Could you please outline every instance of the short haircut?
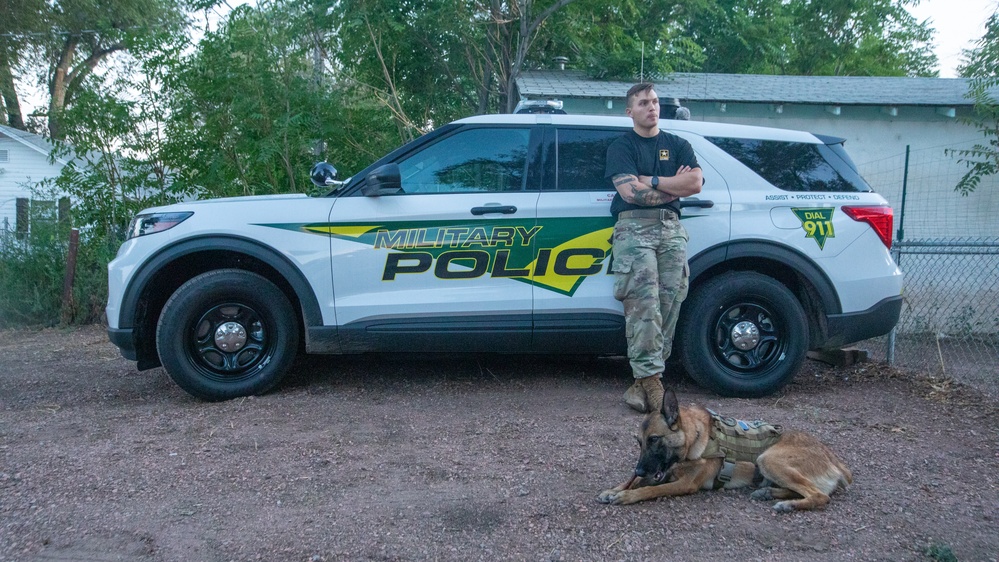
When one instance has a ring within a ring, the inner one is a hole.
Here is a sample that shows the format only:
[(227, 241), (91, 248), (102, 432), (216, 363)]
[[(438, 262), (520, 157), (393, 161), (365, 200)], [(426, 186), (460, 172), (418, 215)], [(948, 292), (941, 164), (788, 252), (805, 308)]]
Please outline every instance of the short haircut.
[(633, 97), (642, 92), (646, 92), (654, 89), (655, 88), (654, 84), (646, 82), (642, 82), (634, 85), (628, 90), (626, 97), (626, 107), (630, 107), (632, 102)]

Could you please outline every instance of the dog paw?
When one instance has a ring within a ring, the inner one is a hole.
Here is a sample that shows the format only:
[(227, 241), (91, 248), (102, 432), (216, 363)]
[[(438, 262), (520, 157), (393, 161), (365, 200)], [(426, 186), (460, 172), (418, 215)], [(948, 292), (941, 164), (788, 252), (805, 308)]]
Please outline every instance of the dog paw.
[(615, 504), (619, 502), (617, 500), (622, 492), (610, 489), (602, 492), (598, 495), (597, 500), (598, 502), (606, 504)]
[(754, 500), (762, 500), (764, 501), (773, 499), (771, 492), (769, 488), (760, 488), (751, 493), (750, 497)]
[(791, 502), (787, 501), (783, 501), (776, 503), (773, 507), (774, 511), (782, 513), (786, 513), (794, 511), (795, 509), (791, 504)]

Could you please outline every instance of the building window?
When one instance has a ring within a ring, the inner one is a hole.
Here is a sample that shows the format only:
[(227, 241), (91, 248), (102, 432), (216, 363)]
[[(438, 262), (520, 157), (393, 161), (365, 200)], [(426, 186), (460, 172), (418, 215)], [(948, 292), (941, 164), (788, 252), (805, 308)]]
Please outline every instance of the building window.
[(0, 149), (0, 163), (5, 163), (9, 162), (9, 151), (5, 149)]

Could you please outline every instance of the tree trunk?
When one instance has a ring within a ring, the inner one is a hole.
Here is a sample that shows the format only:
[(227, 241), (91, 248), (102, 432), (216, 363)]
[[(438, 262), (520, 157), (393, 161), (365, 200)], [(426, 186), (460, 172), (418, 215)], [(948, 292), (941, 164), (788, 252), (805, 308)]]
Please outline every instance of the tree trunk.
[(14, 82), (12, 69), (10, 67), (9, 60), (5, 55), (0, 55), (0, 97), (2, 97), (4, 110), (3, 117), (3, 124), (8, 125), (16, 129), (25, 130), (25, 125), (21, 109)]
[(78, 37), (70, 36), (66, 41), (60, 54), (59, 60), (54, 68), (52, 79), (49, 86), (50, 99), (48, 119), (51, 139), (62, 140), (66, 134), (61, 130), (61, 114), (72, 97), (71, 92), (75, 91), (74, 86), (78, 89), (86, 76), (93, 71), (102, 60), (111, 54), (125, 48), (123, 44), (117, 43), (105, 48), (94, 47), (93, 52), (84, 60), (74, 67), (73, 62), (78, 46)]
[(65, 107), (66, 91), (69, 84), (68, 78), (70, 66), (76, 50), (77, 38), (70, 35), (66, 40), (53, 73), (49, 86), (50, 99), (48, 115), (48, 125), (50, 136), (53, 140), (60, 140), (64, 138), (60, 125), (60, 114)]

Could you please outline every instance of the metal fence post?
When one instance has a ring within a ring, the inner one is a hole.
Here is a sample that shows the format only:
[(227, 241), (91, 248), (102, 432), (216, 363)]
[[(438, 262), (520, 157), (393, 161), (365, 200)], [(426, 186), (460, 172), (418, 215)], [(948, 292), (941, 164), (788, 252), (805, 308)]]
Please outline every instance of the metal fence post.
[[(910, 153), (910, 149), (911, 145), (906, 145), (901, 202), (901, 207), (899, 211), (899, 227), (896, 234), (896, 243), (893, 247), (896, 265), (901, 266), (901, 246), (904, 242), (904, 226), (905, 204), (907, 192), (907, 185), (909, 169)], [(891, 331), (888, 338), (888, 343), (886, 357), (886, 362), (890, 365), (894, 365), (895, 361), (895, 349), (897, 328), (897, 324)]]

